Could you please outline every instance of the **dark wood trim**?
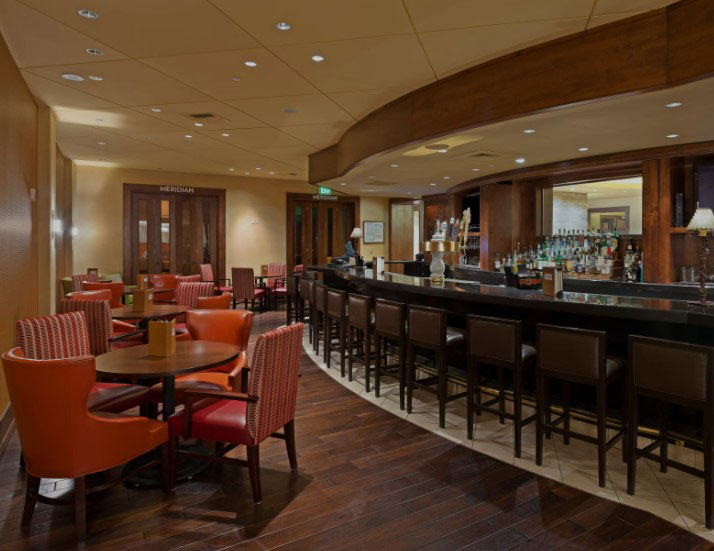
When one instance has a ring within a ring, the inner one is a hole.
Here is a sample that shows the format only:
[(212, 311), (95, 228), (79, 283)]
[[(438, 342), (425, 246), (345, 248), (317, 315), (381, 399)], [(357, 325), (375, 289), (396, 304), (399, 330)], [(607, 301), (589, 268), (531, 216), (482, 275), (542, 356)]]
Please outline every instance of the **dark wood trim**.
[(426, 139), (506, 120), (549, 111), (560, 107), (591, 103), (603, 99), (664, 89), (707, 77), (714, 73), (714, 57), (706, 45), (714, 42), (714, 3), (709, 0), (682, 0), (667, 7), (590, 29), (518, 51), (470, 68), (411, 92), (381, 107), (350, 127), (336, 144), (309, 156), (309, 181), (315, 183), (341, 176), (367, 157)]
[(14, 416), (11, 405), (9, 402), (4, 411), (0, 417), (0, 457), (2, 457), (4, 451), (12, 435), (15, 424)]

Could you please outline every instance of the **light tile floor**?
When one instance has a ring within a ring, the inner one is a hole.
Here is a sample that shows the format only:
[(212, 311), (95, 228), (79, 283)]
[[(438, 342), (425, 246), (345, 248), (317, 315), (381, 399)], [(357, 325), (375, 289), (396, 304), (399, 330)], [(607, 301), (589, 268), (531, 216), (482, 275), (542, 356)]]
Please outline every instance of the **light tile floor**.
[[(646, 459), (638, 460), (635, 496), (626, 494), (626, 468), (619, 442), (607, 455), (607, 479), (605, 488), (599, 487), (597, 479), (597, 454), (594, 446), (571, 438), (569, 446), (564, 445), (562, 436), (556, 435), (544, 442), (543, 466), (535, 465), (535, 424), (531, 423), (522, 429), (522, 458), (513, 458), (513, 429), (510, 421), (500, 424), (497, 416), (485, 413), (476, 418), (474, 441), (468, 440), (466, 434), (466, 412), (465, 399), (447, 404), (446, 428), (438, 428), (438, 413), (435, 394), (420, 390), (415, 393), (412, 414), (400, 409), (398, 386), (392, 378), (382, 378), (381, 396), (376, 398), (373, 387), (370, 393), (365, 392), (364, 370), (361, 363), (355, 361), (353, 369), (354, 381), (341, 377), (339, 355), (333, 351), (331, 369), (327, 369), (322, 356), (315, 355), (306, 333), (303, 344), (304, 349), (314, 362), (335, 380), (362, 397), (395, 415), (459, 444), (502, 461), (604, 498), (647, 511), (714, 542), (714, 531), (706, 528), (704, 520), (704, 480), (670, 468), (667, 473), (660, 473), (658, 464)], [(679, 446), (669, 446), (669, 457), (701, 469), (703, 462), (703, 453)], [(572, 420), (571, 427), (574, 431), (594, 433), (593, 425)], [(524, 416), (532, 416), (533, 410), (524, 406)], [(647, 439), (640, 437), (639, 446), (644, 445)]]

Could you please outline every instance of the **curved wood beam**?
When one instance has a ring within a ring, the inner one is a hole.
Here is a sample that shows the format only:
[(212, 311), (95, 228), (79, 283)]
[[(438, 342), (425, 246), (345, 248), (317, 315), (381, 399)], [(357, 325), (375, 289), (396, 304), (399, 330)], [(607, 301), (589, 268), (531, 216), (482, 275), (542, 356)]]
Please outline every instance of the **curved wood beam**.
[(464, 129), (601, 99), (676, 86), (714, 74), (714, 0), (683, 0), (670, 6), (531, 47), (465, 70), (416, 90), (383, 106), (349, 128), (336, 144), (309, 156), (309, 182), (316, 183), (340, 176), (369, 156), (419, 141)]

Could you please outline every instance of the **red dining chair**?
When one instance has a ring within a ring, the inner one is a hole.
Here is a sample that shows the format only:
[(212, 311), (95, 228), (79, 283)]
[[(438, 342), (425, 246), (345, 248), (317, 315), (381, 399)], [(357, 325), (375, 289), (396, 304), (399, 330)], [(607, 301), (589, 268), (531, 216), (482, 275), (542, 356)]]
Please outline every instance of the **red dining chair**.
[[(96, 414), (89, 408), (95, 376), (95, 358), (89, 355), (87, 339), (77, 337), (83, 322), (83, 313), (73, 313), (27, 321), (39, 332), (44, 320), (57, 331), (74, 328), (74, 336), (65, 340), (44, 341), (46, 348), (36, 349), (25, 343), (28, 350), (56, 356), (62, 353), (75, 354), (64, 358), (29, 359), (19, 347), (2, 355), (3, 369), (28, 477), (22, 523), (23, 528), (29, 528), (36, 502), (52, 504), (74, 504), (76, 537), (83, 541), (86, 531), (86, 494), (106, 489), (108, 485), (104, 479), (99, 486), (87, 488), (85, 476), (118, 467), (160, 446), (162, 450), (161, 459), (150, 460), (126, 475), (131, 476), (139, 470), (161, 463), (164, 489), (169, 490), (170, 458), (166, 444), (168, 437), (167, 424), (143, 417), (120, 416), (108, 413)], [(73, 502), (44, 496), (39, 491), (41, 478), (61, 479), (74, 478)]]
[(229, 309), (231, 304), (232, 296), (228, 293), (222, 293), (224, 294), (207, 297), (198, 297), (196, 301), (196, 309)]
[(201, 280), (201, 275), (199, 274), (195, 274), (191, 275), (183, 276), (178, 276), (177, 279), (177, 284), (179, 283), (200, 282)]
[(161, 290), (162, 292), (158, 293), (154, 293), (154, 302), (161, 303), (172, 303), (175, 299), (175, 292), (178, 282), (179, 275), (167, 273), (159, 273), (157, 274), (149, 274), (148, 276), (150, 287), (155, 290)]
[(112, 282), (108, 283), (96, 282), (88, 282), (86, 281), (82, 283), (82, 291), (110, 290), (110, 302), (111, 308), (122, 307), (122, 295), (124, 290), (124, 286), (123, 282)]
[(277, 299), (287, 300), (286, 271), (286, 264), (282, 263), (269, 263), (267, 276), (275, 276), (268, 278), (267, 288), (270, 296), (273, 300), (273, 307), (277, 309)]
[[(102, 289), (98, 290), (73, 292), (66, 295), (66, 298), (77, 300), (107, 300), (111, 302), (111, 291), (108, 289)], [(112, 319), (112, 337), (120, 336), (119, 335), (136, 331), (137, 329), (135, 325), (119, 320)]]
[[(175, 293), (176, 297), (176, 305), (184, 306), (190, 309), (195, 309), (198, 297), (207, 297), (214, 296), (213, 289), (213, 284), (209, 282), (195, 282), (181, 283), (177, 285)], [(185, 314), (181, 314), (176, 317), (177, 328), (185, 329)]]
[(303, 273), (304, 271), (304, 266), (303, 264), (299, 264), (295, 266), (293, 272), (296, 273)]
[[(206, 282), (210, 282), (214, 284), (214, 291), (217, 293), (230, 292), (232, 291), (231, 280), (224, 278), (215, 278), (214, 275), (213, 268), (211, 264), (200, 264), (201, 277), (201, 281)], [(220, 285), (221, 281), (227, 282), (227, 285)]]
[(86, 274), (72, 275), (72, 291), (83, 291), (83, 282), (90, 282), (99, 283), (100, 281), (99, 276), (94, 273), (90, 274)]
[(263, 308), (266, 295), (266, 288), (262, 286), (256, 288), (254, 272), (252, 268), (236, 267), (231, 269), (232, 275), (232, 285), (233, 307), (236, 307), (237, 302), (243, 302), (246, 310), (250, 301), (252, 310), (255, 305), (255, 301), (258, 300)]
[[(25, 358), (36, 360), (62, 360), (92, 355), (92, 342), (97, 343), (98, 338), (90, 340), (85, 311), (80, 310), (48, 316), (19, 320), (16, 325), (16, 344), (22, 349)], [(114, 383), (95, 383), (90, 390), (86, 406), (91, 410), (118, 413), (145, 403), (148, 398), (149, 389), (145, 386)], [(107, 305), (107, 301), (95, 301)]]
[[(220, 462), (230, 462), (248, 466), (254, 501), (259, 504), (262, 500), (260, 477), (259, 446), (269, 436), (285, 439), (290, 466), (293, 470), (297, 469), (294, 422), (300, 360), (302, 347), (303, 323), (298, 323), (271, 331), (260, 336), (256, 343), (249, 381), (244, 393), (221, 391), (188, 391), (185, 409), (169, 418), (171, 452), (175, 455), (182, 454), (200, 460), (207, 460), (205, 455), (183, 452), (178, 449), (178, 436), (216, 441), (216, 455), (209, 460)], [(226, 453), (239, 445), (246, 445), (248, 461), (225, 457)], [(171, 473), (171, 485), (175, 484), (175, 466)]]

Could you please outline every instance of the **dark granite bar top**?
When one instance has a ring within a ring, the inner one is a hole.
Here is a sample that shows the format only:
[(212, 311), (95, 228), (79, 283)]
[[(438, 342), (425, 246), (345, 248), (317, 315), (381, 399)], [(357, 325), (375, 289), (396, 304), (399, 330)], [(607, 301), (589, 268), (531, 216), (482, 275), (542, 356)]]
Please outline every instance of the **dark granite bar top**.
[(526, 290), (459, 279), (447, 279), (443, 286), (432, 284), (429, 278), (418, 277), (392, 273), (387, 273), (373, 277), (371, 269), (359, 270), (353, 268), (321, 265), (309, 268), (349, 281), (357, 282), (365, 288), (376, 287), (386, 291), (406, 292), (445, 299), (539, 310), (568, 313), (577, 315), (616, 318), (622, 320), (631, 319), (640, 322), (660, 322), (697, 327), (714, 328), (714, 307), (708, 309), (689, 304), (684, 300), (621, 296), (599, 293), (564, 292), (562, 297), (547, 297), (539, 290)]

